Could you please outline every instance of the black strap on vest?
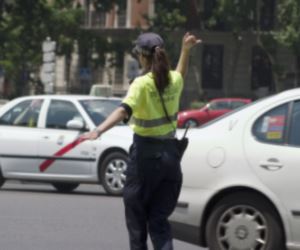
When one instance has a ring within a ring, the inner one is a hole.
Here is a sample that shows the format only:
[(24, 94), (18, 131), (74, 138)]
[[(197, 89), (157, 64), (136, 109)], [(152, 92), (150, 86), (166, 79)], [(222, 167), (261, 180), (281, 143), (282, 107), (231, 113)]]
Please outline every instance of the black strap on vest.
[[(171, 124), (174, 130), (176, 136), (176, 127), (174, 127), (173, 123), (168, 114), (168, 113), (165, 103), (163, 99), (162, 93), (158, 90), (158, 91), (162, 105), (165, 115), (167, 119)], [(188, 130), (190, 126), (190, 124), (188, 124), (185, 130), (184, 134), (182, 138), (185, 138)]]

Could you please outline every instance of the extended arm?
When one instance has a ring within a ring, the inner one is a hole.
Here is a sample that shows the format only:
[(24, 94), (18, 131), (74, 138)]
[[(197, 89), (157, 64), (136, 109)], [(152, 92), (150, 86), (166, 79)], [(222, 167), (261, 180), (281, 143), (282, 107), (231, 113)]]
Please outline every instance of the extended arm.
[(106, 120), (99, 125), (95, 130), (85, 134), (80, 138), (87, 139), (93, 140), (96, 139), (102, 134), (106, 131), (108, 130), (118, 123), (123, 120), (128, 116), (126, 111), (125, 108), (121, 107), (119, 107), (111, 113), (106, 119)]
[(182, 44), (181, 51), (178, 63), (176, 69), (176, 71), (180, 72), (183, 77), (184, 77), (187, 71), (188, 66), (188, 62), (190, 53), (190, 49), (195, 45), (202, 42), (201, 41), (201, 40), (196, 38), (195, 36), (187, 32), (184, 36), (182, 40)]

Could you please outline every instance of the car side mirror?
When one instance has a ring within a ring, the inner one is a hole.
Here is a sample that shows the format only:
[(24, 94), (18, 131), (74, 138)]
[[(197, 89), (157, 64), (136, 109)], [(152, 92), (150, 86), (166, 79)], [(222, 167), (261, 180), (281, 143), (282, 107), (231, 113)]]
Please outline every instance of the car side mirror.
[(84, 130), (85, 126), (84, 122), (81, 120), (77, 119), (73, 119), (73, 120), (68, 121), (66, 126), (67, 126), (68, 129), (77, 130)]

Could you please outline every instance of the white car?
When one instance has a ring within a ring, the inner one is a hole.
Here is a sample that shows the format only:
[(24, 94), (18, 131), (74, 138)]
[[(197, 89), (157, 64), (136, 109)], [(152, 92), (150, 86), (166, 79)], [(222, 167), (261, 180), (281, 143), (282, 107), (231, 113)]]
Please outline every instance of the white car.
[(58, 191), (69, 192), (78, 187), (80, 183), (87, 183), (102, 184), (106, 192), (112, 195), (121, 195), (125, 179), (125, 172), (128, 162), (128, 153), (132, 138), (132, 131), (128, 126), (120, 124), (103, 134), (100, 139), (92, 141), (88, 140), (84, 141), (78, 139), (81, 133), (92, 130), (121, 103), (121, 99), (115, 98), (103, 98), (87, 96), (49, 95), (42, 95), (17, 98), (3, 106), (0, 111), (0, 186), (7, 180), (13, 179), (18, 180), (45, 182), (51, 183)]
[(170, 219), (175, 237), (182, 240), (215, 250), (271, 250), (300, 249), (300, 95), (300, 89), (292, 89), (247, 105), (198, 129), (191, 129), (188, 133), (190, 143), (182, 161), (184, 182), (177, 206)]

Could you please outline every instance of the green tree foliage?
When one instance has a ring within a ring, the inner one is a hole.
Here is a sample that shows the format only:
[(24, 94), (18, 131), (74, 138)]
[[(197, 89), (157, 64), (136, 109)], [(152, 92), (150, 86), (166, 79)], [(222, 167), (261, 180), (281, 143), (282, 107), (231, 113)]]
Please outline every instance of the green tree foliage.
[(178, 59), (178, 47), (181, 44), (176, 44), (177, 41), (174, 41), (172, 34), (175, 31), (181, 31), (184, 29), (186, 21), (186, 16), (184, 12), (184, 7), (185, 3), (184, 1), (170, 0), (166, 0), (162, 1), (158, 0), (155, 0), (154, 5), (155, 3), (155, 15), (150, 17), (146, 16), (144, 17), (148, 20), (149, 26), (149, 30), (158, 33), (164, 38), (165, 44), (168, 49), (168, 54), (172, 65), (174, 66)]
[[(241, 0), (237, 1), (229, 0), (220, 0), (212, 16), (209, 20), (212, 28), (216, 24), (216, 20), (222, 20), (222, 23), (224, 30), (231, 31), (238, 37), (245, 31), (253, 32), (255, 34), (257, 44), (266, 54), (272, 65), (272, 73), (276, 91), (281, 91), (284, 87), (280, 78), (283, 74), (283, 68), (277, 60), (276, 57), (276, 50), (279, 44), (281, 44), (299, 54), (299, 48), (300, 37), (299, 28), (300, 24), (299, 13), (299, 8), (300, 2), (297, 0), (283, 0), (277, 1), (277, 6), (272, 10), (272, 1), (266, 0), (257, 0), (253, 1)], [(267, 14), (271, 12), (278, 14), (275, 22), (277, 25), (265, 25), (263, 19)]]
[(274, 36), (277, 41), (290, 49), (296, 56), (296, 67), (295, 71), (296, 79), (296, 86), (299, 86), (300, 64), (300, 2), (297, 0), (280, 0), (278, 3), (278, 23), (279, 23), (277, 31), (273, 33)]
[(150, 18), (151, 17), (148, 17), (149, 23), (150, 24), (152, 28), (154, 28), (158, 31), (165, 32), (177, 30), (183, 28), (186, 21), (186, 18), (183, 11), (183, 1), (169, 0), (162, 1), (156, 0), (155, 3), (155, 16)]
[(39, 67), (42, 61), (42, 42), (49, 36), (53, 40), (57, 41), (59, 54), (70, 54), (73, 46), (73, 42), (78, 35), (83, 13), (82, 10), (73, 6), (73, 1), (67, 0), (53, 1), (53, 4), (45, 0), (14, 0), (8, 5), (4, 5), (1, 13), (0, 26), (0, 64), (4, 69), (6, 73), (6, 79), (15, 85), (16, 93), (13, 95), (18, 95), (22, 94), (23, 90), (27, 88), (30, 73), (38, 73)]
[(257, 1), (239, 0), (240, 1), (226, 0), (220, 0), (217, 5), (215, 3), (215, 8), (211, 16), (207, 20), (207, 26), (213, 29), (217, 26), (221, 26), (225, 30), (234, 32), (238, 33), (242, 31), (249, 30), (256, 26), (256, 11)]
[(294, 50), (299, 56), (300, 52), (300, 2), (296, 0), (281, 0), (278, 4), (278, 20), (279, 24), (278, 31), (273, 33), (278, 41), (290, 48)]
[(273, 76), (275, 83), (275, 87), (277, 91), (284, 89), (280, 77), (284, 75), (284, 69), (276, 59), (276, 49), (279, 44), (283, 45), (294, 53), (297, 58), (296, 76), (299, 77), (300, 67), (300, 0), (280, 0), (276, 1), (276, 7), (274, 10), (276, 17), (276, 25), (262, 29), (262, 17), (266, 15), (266, 10), (271, 6), (271, 1), (265, 0), (257, 0), (253, 1), (241, 0), (220, 0), (213, 14), (209, 19), (208, 22), (212, 29), (221, 19), (224, 30), (231, 31), (235, 34), (239, 34), (245, 31), (253, 31), (256, 36), (257, 45), (263, 49), (267, 54), (272, 64)]

